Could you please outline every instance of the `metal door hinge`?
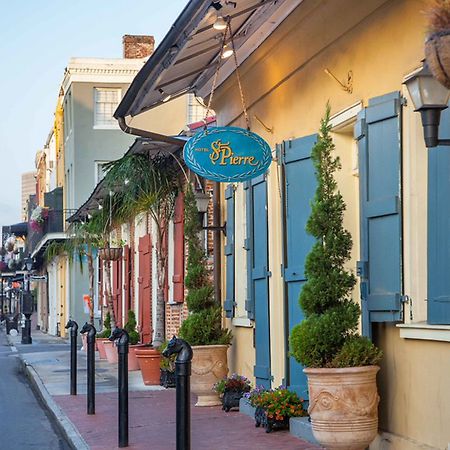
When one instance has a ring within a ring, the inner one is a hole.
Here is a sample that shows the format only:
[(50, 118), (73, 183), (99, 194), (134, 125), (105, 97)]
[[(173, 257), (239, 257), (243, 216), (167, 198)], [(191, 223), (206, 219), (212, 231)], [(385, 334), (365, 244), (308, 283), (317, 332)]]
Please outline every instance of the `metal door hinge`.
[[(405, 294), (400, 296), (400, 301), (401, 301), (403, 305), (408, 304), (409, 308), (409, 317), (412, 322), (413, 318), (413, 300), (409, 295)], [(405, 306), (404, 307), (405, 309)]]

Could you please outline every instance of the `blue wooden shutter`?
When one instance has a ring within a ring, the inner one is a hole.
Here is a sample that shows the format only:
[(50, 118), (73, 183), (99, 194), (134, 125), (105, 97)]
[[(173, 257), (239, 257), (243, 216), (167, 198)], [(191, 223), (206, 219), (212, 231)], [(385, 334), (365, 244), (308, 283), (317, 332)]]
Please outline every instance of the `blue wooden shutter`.
[[(306, 280), (304, 265), (306, 258), (314, 243), (314, 237), (306, 233), (306, 224), (311, 212), (311, 205), (317, 185), (314, 168), (311, 158), (311, 151), (317, 140), (317, 135), (315, 134), (284, 142), (284, 150), (282, 159), (284, 184), (283, 195), (283, 219), (284, 237), (283, 274), (285, 286), (286, 318), (287, 322), (286, 333), (290, 334), (294, 326), (303, 321), (304, 315), (299, 303), (299, 297)], [(288, 384), (290, 389), (294, 391), (303, 398), (308, 398), (307, 379), (303, 371), (303, 367), (291, 356), (289, 362)]]
[(224, 306), (225, 313), (227, 318), (231, 318), (234, 316), (235, 294), (235, 253), (234, 248), (235, 214), (235, 206), (234, 189), (232, 185), (228, 185), (225, 191), (225, 196), (227, 213), (226, 232), (226, 244), (225, 248), (226, 266), (226, 296)]
[(360, 219), (361, 259), (358, 263), (358, 274), (361, 278), (362, 319), (363, 333), (370, 336), (370, 323), (399, 321), (402, 317), (401, 295), (402, 289), (402, 271), (401, 196), (401, 103), (399, 93), (396, 92), (369, 100), (368, 107), (359, 114), (354, 136), (358, 140), (360, 188)]
[(250, 182), (245, 182), (243, 187), (245, 192), (246, 202), (246, 236), (244, 245), (247, 252), (247, 292), (245, 304), (245, 308), (247, 312), (247, 317), (253, 321), (255, 318), (255, 301), (251, 270), (253, 258), (252, 248), (253, 238), (253, 206), (252, 191)]
[[(428, 323), (433, 324), (450, 324), (450, 213), (450, 148), (443, 146), (434, 148), (428, 149), (428, 259), (427, 263), (428, 281), (428, 290), (427, 294), (428, 300)], [(440, 138), (450, 138), (450, 110), (446, 109), (442, 115), (440, 129)]]

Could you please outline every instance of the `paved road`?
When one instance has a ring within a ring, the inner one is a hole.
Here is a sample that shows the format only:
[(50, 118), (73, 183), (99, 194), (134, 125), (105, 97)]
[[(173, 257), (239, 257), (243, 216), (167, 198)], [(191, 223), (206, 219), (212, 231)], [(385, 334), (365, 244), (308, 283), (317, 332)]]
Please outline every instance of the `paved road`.
[(19, 359), (8, 344), (3, 329), (0, 333), (0, 450), (69, 450), (69, 446), (58, 434), (28, 384), (26, 379), (20, 370)]

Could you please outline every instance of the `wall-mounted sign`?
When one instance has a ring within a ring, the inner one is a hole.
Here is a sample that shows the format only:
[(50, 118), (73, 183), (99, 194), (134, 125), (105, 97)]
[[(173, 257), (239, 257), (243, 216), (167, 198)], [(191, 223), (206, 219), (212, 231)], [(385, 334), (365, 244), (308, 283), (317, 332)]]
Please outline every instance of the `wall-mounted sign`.
[(268, 144), (258, 135), (244, 129), (236, 127), (218, 127), (205, 130), (191, 138), (184, 147), (184, 159), (188, 167), (196, 173), (207, 179), (220, 182), (241, 182), (258, 176), (267, 171), (272, 160), (271, 150)]

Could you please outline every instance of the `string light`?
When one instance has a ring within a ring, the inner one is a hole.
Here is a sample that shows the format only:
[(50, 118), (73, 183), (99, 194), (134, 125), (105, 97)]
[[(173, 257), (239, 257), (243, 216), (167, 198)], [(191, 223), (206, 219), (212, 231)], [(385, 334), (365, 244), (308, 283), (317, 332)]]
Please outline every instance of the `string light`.
[(223, 47), (222, 58), (222, 59), (226, 59), (233, 55), (234, 52), (232, 48), (227, 44)]
[(223, 16), (219, 15), (218, 15), (216, 19), (214, 25), (213, 23), (213, 28), (216, 30), (221, 31), (225, 30), (227, 27), (227, 23)]

